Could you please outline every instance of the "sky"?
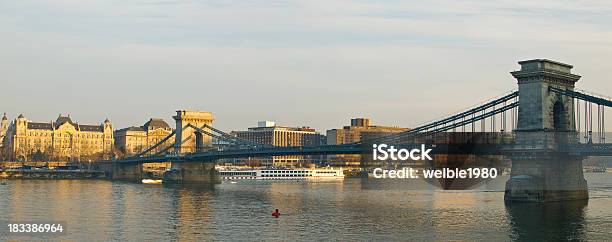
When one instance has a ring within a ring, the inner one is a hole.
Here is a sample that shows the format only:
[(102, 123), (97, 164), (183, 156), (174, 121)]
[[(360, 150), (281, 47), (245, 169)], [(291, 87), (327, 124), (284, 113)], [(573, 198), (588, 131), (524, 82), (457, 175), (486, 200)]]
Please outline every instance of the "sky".
[(517, 1), (513, 0), (465, 1), (446, 0), (420, 1), (351, 1), (337, 0), (278, 1), (230, 0), (197, 1), (151, 0), (58, 0), (52, 1), (0, 0), (0, 112), (6, 112), (11, 119), (20, 114), (33, 121), (51, 121), (61, 114), (70, 114), (74, 121), (85, 124), (97, 124), (108, 118), (118, 128), (141, 125), (152, 117), (164, 118), (170, 125), (175, 125), (171, 118), (178, 109), (194, 109), (213, 112), (215, 119), (214, 126), (224, 130), (242, 130), (256, 125), (258, 120), (271, 120), (281, 125), (313, 127), (322, 132), (349, 124), (350, 117), (370, 117), (374, 124), (410, 127), (456, 112), (516, 89), (516, 82), (509, 73), (520, 68), (517, 61), (538, 58), (546, 58), (574, 65), (573, 72), (583, 76), (577, 84), (578, 88), (612, 96), (612, 19), (612, 1)]

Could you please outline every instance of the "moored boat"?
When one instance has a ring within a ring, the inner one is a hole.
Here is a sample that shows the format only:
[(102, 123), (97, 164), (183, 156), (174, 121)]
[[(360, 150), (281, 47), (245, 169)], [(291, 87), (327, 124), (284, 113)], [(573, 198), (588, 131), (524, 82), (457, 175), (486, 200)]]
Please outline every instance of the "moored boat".
[(224, 179), (253, 179), (276, 180), (286, 180), (309, 179), (343, 179), (344, 177), (343, 171), (339, 169), (257, 169), (253, 170), (219, 170), (220, 176)]
[(142, 179), (141, 183), (142, 182), (144, 184), (162, 184), (162, 180), (160, 179)]

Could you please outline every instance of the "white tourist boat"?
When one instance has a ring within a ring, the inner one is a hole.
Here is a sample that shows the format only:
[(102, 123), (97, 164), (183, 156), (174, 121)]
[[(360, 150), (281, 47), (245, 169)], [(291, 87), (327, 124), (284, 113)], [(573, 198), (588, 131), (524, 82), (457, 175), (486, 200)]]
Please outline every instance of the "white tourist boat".
[(143, 179), (140, 181), (144, 184), (162, 184), (162, 180), (160, 179)]
[(224, 179), (253, 179), (276, 180), (288, 180), (311, 179), (343, 179), (344, 175), (342, 169), (256, 169), (254, 170), (219, 170), (220, 176)]

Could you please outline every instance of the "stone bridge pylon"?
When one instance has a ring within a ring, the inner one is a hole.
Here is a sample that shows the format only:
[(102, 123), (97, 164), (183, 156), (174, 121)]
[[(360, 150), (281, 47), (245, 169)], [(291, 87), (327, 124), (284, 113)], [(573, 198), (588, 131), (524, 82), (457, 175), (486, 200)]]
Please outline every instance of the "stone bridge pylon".
[(510, 156), (512, 163), (511, 178), (506, 182), (505, 200), (510, 202), (514, 201), (525, 202), (539, 202), (588, 199), (587, 183), (583, 176), (582, 161), (584, 157), (574, 156), (567, 152), (566, 145), (579, 142), (575, 121), (574, 103), (572, 98), (548, 91), (550, 86), (565, 90), (573, 90), (575, 84), (581, 77), (571, 73), (571, 65), (543, 59), (520, 61), (521, 69), (510, 73), (518, 80), (519, 92), (519, 105), (515, 144)]
[[(212, 137), (200, 133), (188, 126), (191, 125), (198, 127), (202, 127), (206, 125), (212, 126), (214, 119), (212, 112), (207, 112), (192, 110), (178, 110), (173, 117), (176, 123), (176, 133), (174, 149), (177, 154), (191, 153), (197, 151), (201, 146), (211, 145)], [(164, 174), (164, 181), (189, 182), (218, 182), (219, 178), (215, 170), (215, 163), (193, 162), (195, 163), (172, 163), (172, 170)]]

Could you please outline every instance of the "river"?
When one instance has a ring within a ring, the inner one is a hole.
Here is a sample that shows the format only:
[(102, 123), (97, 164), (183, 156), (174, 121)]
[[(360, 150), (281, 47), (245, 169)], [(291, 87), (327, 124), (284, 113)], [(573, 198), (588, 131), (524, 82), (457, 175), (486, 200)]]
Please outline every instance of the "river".
[[(508, 177), (497, 179), (474, 190), (462, 191), (443, 191), (405, 180), (347, 178), (339, 181), (253, 181), (225, 182), (215, 185), (150, 185), (104, 180), (5, 180), (0, 187), (0, 220), (14, 222), (56, 222), (64, 224), (65, 232), (49, 238), (64, 240), (93, 241), (126, 240), (164, 241), (217, 240), (247, 241), (258, 240), (323, 240), (362, 241), (401, 240), (405, 241), (458, 240), (510, 241), (515, 240), (535, 241), (544, 240), (612, 240), (612, 173), (587, 173), (590, 198), (588, 202), (564, 202), (540, 204), (522, 204), (504, 205), (503, 184)], [(41, 238), (2, 234), (4, 239), (32, 239)], [(277, 207), (282, 214), (278, 219), (269, 215)]]

